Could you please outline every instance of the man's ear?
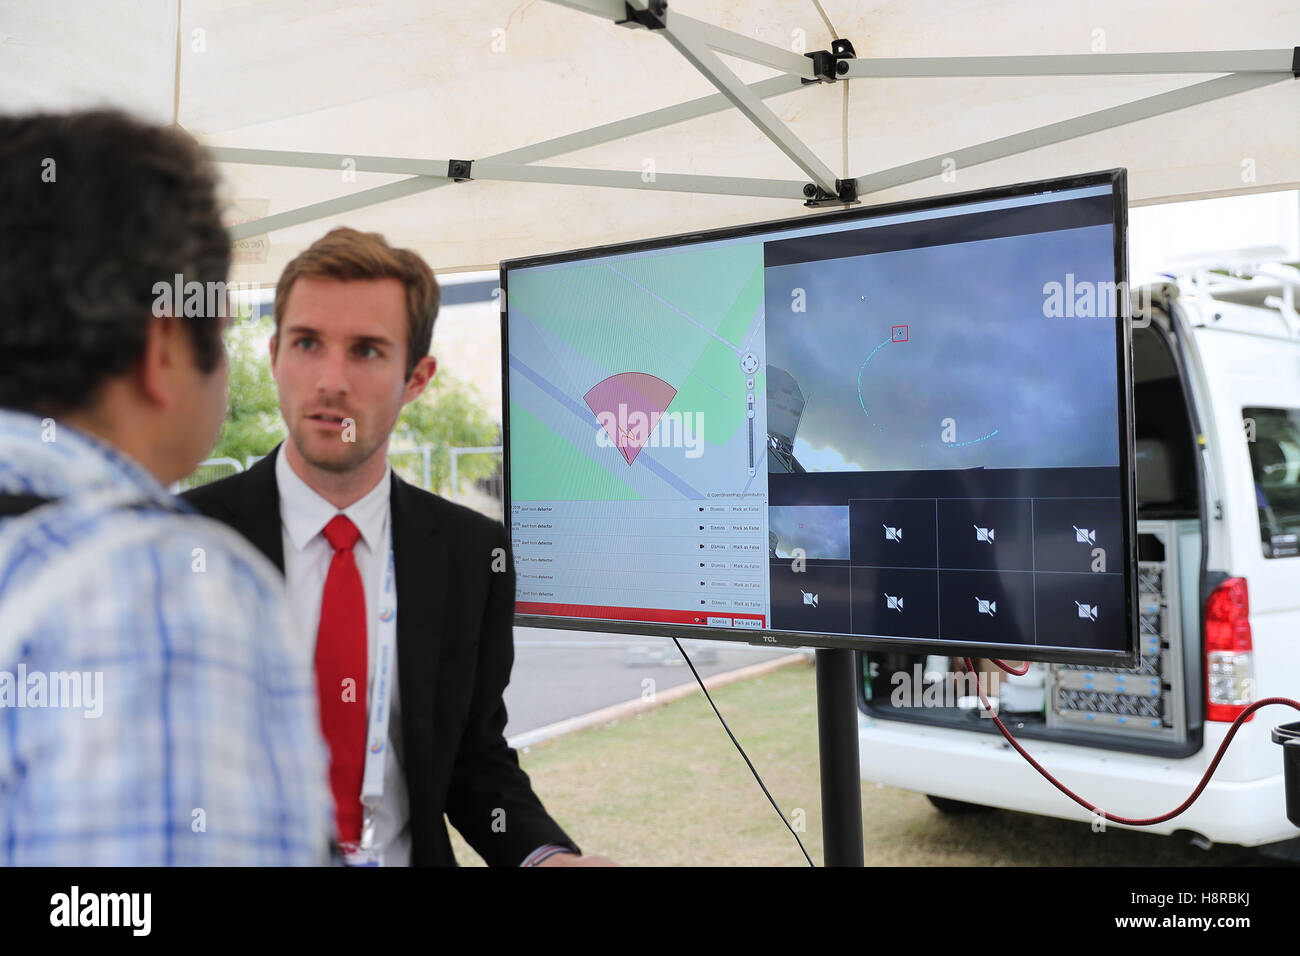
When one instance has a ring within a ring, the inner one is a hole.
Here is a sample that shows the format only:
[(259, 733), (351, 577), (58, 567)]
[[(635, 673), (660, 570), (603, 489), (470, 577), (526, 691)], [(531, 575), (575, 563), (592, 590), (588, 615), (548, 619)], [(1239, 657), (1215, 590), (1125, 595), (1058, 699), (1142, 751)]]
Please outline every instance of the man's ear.
[(276, 360), (278, 349), (278, 331), (272, 334), (268, 341), (270, 361), (270, 366), (273, 378), (278, 384), (278, 378), (276, 374)]
[(180, 324), (183, 320), (165, 314), (158, 316), (152, 316), (147, 323), (145, 346), (137, 365), (136, 384), (145, 399), (151, 404), (162, 407), (169, 407), (175, 401), (176, 389), (184, 385), (175, 379), (177, 372), (184, 369), (184, 363), (189, 357), (185, 350), (186, 343), (180, 341), (184, 334)]
[(418, 360), (417, 364), (405, 386), (403, 398), (403, 404), (409, 403), (418, 397), (425, 389), (435, 374), (436, 368), (436, 360), (432, 355), (427, 355)]

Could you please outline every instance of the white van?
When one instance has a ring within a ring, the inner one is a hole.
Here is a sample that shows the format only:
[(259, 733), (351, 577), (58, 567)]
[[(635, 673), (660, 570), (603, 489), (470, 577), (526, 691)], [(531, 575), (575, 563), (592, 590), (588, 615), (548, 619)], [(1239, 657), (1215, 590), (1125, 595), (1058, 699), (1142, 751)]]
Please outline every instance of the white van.
[[(1172, 810), (1189, 796), (1213, 757), (1232, 719), (1251, 701), (1268, 696), (1300, 697), (1300, 321), (1293, 306), (1300, 295), (1300, 269), (1271, 265), (1249, 279), (1201, 274), (1194, 280), (1152, 282), (1145, 312), (1135, 294), (1133, 342), (1142, 665), (1132, 670), (1039, 664), (1009, 692), (1001, 716), (1017, 739), (1067, 787), (1112, 814), (1146, 818)], [(935, 658), (863, 652), (860, 709), (861, 777), (925, 794), (945, 813), (995, 807), (1096, 823), (1093, 814), (1067, 798), (1037, 773), (976, 710), (940, 705), (952, 695), (896, 694), (902, 680), (937, 670)], [(1242, 727), (1203, 794), (1185, 813), (1148, 831), (1189, 836), (1200, 846), (1221, 843), (1257, 846), (1288, 855), (1300, 846), (1300, 832), (1286, 819), (1281, 748), (1269, 739), (1272, 726), (1300, 719), (1294, 710), (1279, 706), (1260, 710)]]

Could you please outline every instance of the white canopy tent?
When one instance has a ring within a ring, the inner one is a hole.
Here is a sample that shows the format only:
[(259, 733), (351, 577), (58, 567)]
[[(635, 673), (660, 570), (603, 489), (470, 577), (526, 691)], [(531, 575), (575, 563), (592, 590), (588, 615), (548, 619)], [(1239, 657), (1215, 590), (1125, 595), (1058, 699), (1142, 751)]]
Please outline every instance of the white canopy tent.
[[(1293, 80), (1292, 48), (1300, 41), (1300, 9), (1290, 0), (1268, 0), (1226, 15), (1218, 3), (1005, 0), (994, 6), (959, 0), (821, 0), (711, 3), (671, 0), (666, 30), (615, 27), (623, 0), (482, 0), (473, 4), (401, 0), (362, 4), (331, 0), (156, 0), (46, 4), (0, 0), (0, 111), (112, 104), (189, 129), (219, 158), (235, 236), (241, 239), (233, 280), (272, 283), (285, 262), (332, 225), (346, 223), (418, 249), (438, 271), (492, 267), (499, 259), (802, 214), (804, 185), (853, 178), (863, 201), (874, 203), (1119, 166), (1128, 166), (1131, 201), (1138, 204), (1300, 187), (1300, 84)], [(814, 60), (801, 54), (830, 49), (833, 37), (848, 39), (856, 50), (843, 79), (810, 84)], [(472, 183), (447, 180), (449, 159), (471, 160)], [(749, 190), (757, 195), (716, 195), (700, 189)], [(524, 176), (585, 184), (510, 181)]]
[[(188, 128), (220, 161), (240, 256), (232, 280), (272, 283), (286, 261), (335, 223), (381, 231), (395, 244), (417, 248), (439, 272), (488, 267), (505, 258), (797, 215), (809, 182), (832, 194), (854, 179), (861, 199), (877, 202), (1126, 166), (1131, 201), (1142, 204), (1300, 187), (1300, 86), (1295, 80), (1300, 8), (1293, 0), (1267, 0), (1228, 11), (1205, 0), (1059, 0), (1048, 5), (1030, 0), (756, 0), (750, 3), (676, 0), (637, 29), (617, 28), (614, 21), (651, 5), (640, 0), (481, 0), (475, 4), (422, 0), (149, 0), (47, 4), (0, 0), (0, 111), (114, 105)], [(862, 863), (854, 659), (848, 650), (819, 650), (817, 671), (826, 863)], [(812, 84), (809, 52), (831, 49), (834, 39), (850, 40), (857, 56)], [(449, 160), (470, 160), (470, 182), (453, 182)]]

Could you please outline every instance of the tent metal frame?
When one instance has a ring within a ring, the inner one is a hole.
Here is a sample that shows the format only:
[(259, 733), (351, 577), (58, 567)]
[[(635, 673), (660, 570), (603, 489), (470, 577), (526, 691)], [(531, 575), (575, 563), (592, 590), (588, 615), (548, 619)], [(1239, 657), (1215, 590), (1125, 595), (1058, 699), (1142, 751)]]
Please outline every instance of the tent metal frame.
[[(718, 93), (476, 160), (412, 158), (217, 147), (208, 151), (219, 162), (402, 174), (408, 178), (238, 224), (229, 230), (234, 240), (337, 215), (458, 182), (473, 180), (545, 183), (804, 200), (807, 207), (855, 203), (864, 195), (936, 176), (955, 166), (965, 168), (1299, 77), (1300, 48), (1271, 50), (857, 59), (850, 44), (837, 38), (830, 51), (801, 54), (668, 10), (665, 0), (547, 0), (552, 3), (610, 20), (614, 24), (657, 32), (718, 89)], [(856, 177), (840, 179), (763, 101), (810, 86), (867, 78), (1008, 77), (1185, 74), (1219, 72), (1223, 76)], [(734, 106), (804, 172), (808, 180), (753, 178), (532, 165), (538, 161), (720, 112)], [(747, 86), (718, 58), (722, 53), (777, 70), (782, 74)]]
[[(233, 240), (269, 232), (471, 179), (595, 186), (799, 199), (809, 206), (855, 203), (863, 195), (938, 175), (954, 165), (968, 167), (1299, 77), (1300, 49), (1109, 54), (857, 59), (850, 43), (835, 37), (831, 49), (802, 55), (668, 10), (666, 0), (549, 0), (559, 5), (611, 20), (614, 24), (657, 32), (719, 91), (712, 95), (477, 160), (407, 158), (228, 148), (208, 150), (220, 162), (403, 174), (409, 178), (243, 223), (229, 230)], [(1195, 73), (1225, 74), (1216, 78), (854, 178), (840, 179), (763, 101), (808, 86), (867, 78), (1080, 76)], [(673, 174), (531, 165), (536, 161), (723, 111), (735, 107), (807, 176), (807, 181)], [(856, 651), (835, 648), (817, 650), (818, 735), (825, 864), (833, 866), (863, 865), (857, 698), (861, 662)], [(746, 86), (718, 56), (729, 55), (780, 71), (778, 76)]]

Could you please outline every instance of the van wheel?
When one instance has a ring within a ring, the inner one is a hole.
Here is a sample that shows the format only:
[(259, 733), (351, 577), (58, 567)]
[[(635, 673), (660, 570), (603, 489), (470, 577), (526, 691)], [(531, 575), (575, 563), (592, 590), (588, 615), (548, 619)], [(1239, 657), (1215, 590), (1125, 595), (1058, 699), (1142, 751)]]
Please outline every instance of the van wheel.
[(959, 816), (987, 812), (993, 809), (992, 807), (931, 795), (926, 795), (928, 800), (936, 809), (945, 814)]

